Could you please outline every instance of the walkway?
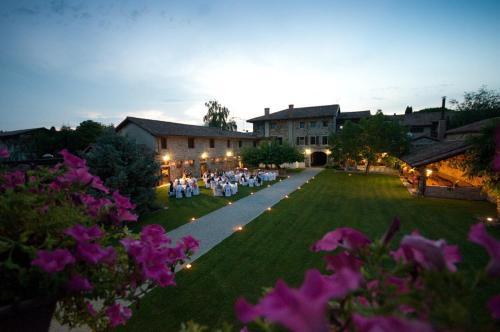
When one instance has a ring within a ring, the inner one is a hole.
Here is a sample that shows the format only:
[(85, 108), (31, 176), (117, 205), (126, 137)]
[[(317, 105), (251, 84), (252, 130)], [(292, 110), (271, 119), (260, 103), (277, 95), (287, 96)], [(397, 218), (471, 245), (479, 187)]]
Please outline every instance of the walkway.
[(187, 235), (191, 235), (200, 241), (200, 249), (192, 258), (192, 262), (206, 253), (226, 238), (233, 234), (237, 227), (246, 225), (282, 199), (294, 191), (300, 186), (320, 172), (322, 168), (307, 168), (303, 171), (293, 175), (289, 178), (276, 183), (269, 188), (262, 189), (254, 194), (241, 199), (231, 204), (210, 213), (192, 222), (179, 227), (167, 233), (175, 241)]

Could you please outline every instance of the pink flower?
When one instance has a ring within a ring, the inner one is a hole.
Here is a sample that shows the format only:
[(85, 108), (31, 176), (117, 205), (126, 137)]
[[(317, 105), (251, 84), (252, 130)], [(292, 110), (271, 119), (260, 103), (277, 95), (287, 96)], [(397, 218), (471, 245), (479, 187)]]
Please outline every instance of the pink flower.
[(67, 288), (71, 291), (76, 292), (87, 292), (92, 290), (93, 286), (88, 279), (79, 275), (73, 275), (67, 284)]
[(354, 229), (347, 227), (341, 227), (324, 235), (322, 239), (318, 241), (310, 248), (314, 251), (334, 251), (337, 247), (341, 247), (351, 251), (357, 250), (371, 243), (370, 239), (360, 232)]
[(87, 309), (87, 310), (91, 316), (95, 317), (97, 314), (96, 309), (95, 311), (94, 307), (91, 302), (85, 302)]
[(157, 224), (151, 224), (153, 225), (148, 225), (143, 228), (140, 236), (142, 241), (149, 243), (153, 246), (158, 247), (163, 246), (170, 243), (171, 239), (167, 236), (163, 227)]
[(79, 242), (88, 242), (95, 239), (100, 238), (104, 235), (99, 226), (95, 225), (91, 227), (86, 227), (80, 224), (74, 226), (65, 230), (64, 233), (72, 237)]
[(83, 193), (80, 193), (78, 196), (81, 203), (86, 207), (87, 211), (91, 216), (96, 217), (98, 216), (100, 211), (104, 208), (112, 205), (112, 203), (109, 199), (105, 198), (102, 198), (98, 199), (91, 195)]
[(135, 214), (125, 209), (117, 209), (111, 216), (113, 220), (117, 223), (123, 222), (126, 221), (136, 221), (138, 220), (138, 216)]
[(101, 179), (97, 176), (93, 176), (92, 182), (91, 183), (91, 187), (105, 193), (109, 193), (109, 189), (106, 187), (104, 185)]
[(500, 277), (500, 241), (489, 235), (486, 230), (486, 225), (479, 223), (472, 226), (469, 232), (468, 237), (469, 240), (484, 247), (490, 256), (490, 261), (486, 269), (487, 273), (491, 276), (496, 277)]
[(415, 320), (410, 320), (402, 319), (397, 317), (385, 316), (365, 317), (358, 314), (353, 314), (353, 321), (357, 332), (393, 332), (397, 331), (412, 332), (432, 332), (433, 330), (431, 326), (428, 323)]
[(25, 182), (25, 174), (21, 171), (16, 171), (12, 172), (3, 174), (3, 178), (4, 184), (3, 182), (3, 187), (7, 189), (10, 188), (14, 188), (18, 186), (23, 185)]
[(114, 200), (117, 207), (121, 209), (131, 209), (135, 208), (135, 205), (131, 203), (130, 199), (120, 194), (119, 191), (114, 191), (112, 194), (112, 196)]
[(396, 252), (392, 253), (393, 257), (397, 260), (402, 260), (405, 262), (413, 262), (425, 269), (432, 270), (442, 270), (446, 268), (452, 272), (456, 271), (455, 263), (459, 262), (461, 258), (459, 253), (458, 246), (449, 245), (448, 246), (444, 240), (433, 241), (416, 234), (405, 236), (401, 242), (400, 248)]
[(110, 254), (109, 250), (105, 249), (99, 244), (93, 243), (81, 242), (77, 244), (76, 251), (76, 256), (80, 259), (85, 261), (90, 264), (96, 264), (107, 258)]
[(322, 276), (318, 270), (311, 270), (307, 271), (304, 282), (300, 289), (291, 289), (281, 280), (278, 281), (274, 289), (263, 297), (258, 304), (254, 306), (250, 304), (243, 298), (238, 299), (235, 305), (236, 314), (241, 321), (245, 323), (249, 322), (260, 316), (262, 316), (271, 321), (282, 325), (291, 330), (297, 332), (308, 331), (325, 332), (329, 331), (328, 322), (325, 314), (327, 302), (333, 298), (340, 298), (344, 296), (349, 292), (359, 287), (361, 280), (359, 273), (345, 269), (331, 277)]
[(355, 271), (359, 271), (359, 270), (362, 265), (362, 261), (352, 255), (348, 252), (343, 251), (336, 255), (331, 255), (325, 256), (326, 265), (326, 269), (333, 272), (338, 271), (345, 268)]
[(57, 181), (62, 185), (68, 185), (75, 184), (88, 185), (92, 182), (94, 177), (90, 174), (86, 168), (72, 168), (67, 171), (61, 176), (57, 177)]
[(165, 251), (167, 262), (169, 264), (174, 264), (181, 260), (183, 260), (187, 258), (185, 253), (182, 244), (178, 244), (176, 247), (168, 248)]
[(69, 167), (70, 168), (86, 168), (86, 161), (70, 153), (67, 149), (63, 149), (58, 153), (63, 156), (65, 165)]
[(5, 148), (0, 148), (0, 158), (8, 158), (10, 155), (8, 149), (4, 147)]
[(51, 273), (59, 272), (63, 270), (66, 265), (72, 264), (76, 261), (69, 251), (65, 249), (57, 249), (51, 252), (44, 250), (39, 250), (37, 253), (37, 258), (30, 263), (33, 265), (38, 266), (46, 272)]
[(198, 250), (200, 245), (200, 242), (196, 239), (191, 236), (186, 236), (181, 239), (181, 244), (185, 252), (193, 252)]
[(488, 301), (487, 306), (491, 313), (493, 318), (497, 320), (500, 320), (500, 295), (497, 295), (493, 297)]
[(121, 325), (125, 325), (125, 324), (130, 318), (132, 314), (131, 308), (125, 307), (117, 303), (115, 303), (115, 304), (107, 308), (105, 312), (108, 317), (109, 318), (111, 327), (115, 327)]

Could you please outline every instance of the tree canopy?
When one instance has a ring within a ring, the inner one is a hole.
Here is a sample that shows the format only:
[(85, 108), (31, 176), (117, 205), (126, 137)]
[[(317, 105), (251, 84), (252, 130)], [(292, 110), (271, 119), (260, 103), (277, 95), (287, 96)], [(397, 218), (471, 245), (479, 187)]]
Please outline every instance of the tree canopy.
[(484, 86), (475, 91), (464, 93), (463, 101), (459, 102), (453, 99), (450, 103), (454, 104), (457, 111), (450, 120), (450, 128), (453, 128), (461, 126), (474, 122), (490, 118), (500, 117), (500, 91), (490, 90)]
[(159, 177), (159, 164), (155, 161), (153, 152), (137, 144), (126, 137), (117, 134), (113, 132), (109, 132), (99, 138), (90, 151), (84, 156), (92, 173), (99, 176), (107, 187), (114, 190), (118, 190), (123, 194), (130, 197), (133, 203), (137, 205), (136, 210), (140, 213), (144, 212), (150, 209), (155, 199), (155, 186)]
[(218, 100), (212, 100), (205, 103), (205, 105), (208, 109), (207, 113), (203, 119), (206, 126), (218, 128), (225, 130), (236, 131), (237, 127), (236, 123), (233, 118), (229, 118), (230, 111), (227, 107), (223, 106), (216, 101)]
[(355, 123), (348, 121), (339, 132), (332, 134), (331, 140), (332, 149), (334, 152), (334, 158), (344, 161), (355, 161), (366, 160), (366, 172), (368, 172), (370, 166), (378, 157), (384, 153), (397, 157), (403, 154), (408, 150), (409, 144), (409, 139), (407, 133), (407, 129), (401, 125), (395, 120), (388, 118), (381, 113), (378, 113), (374, 116), (362, 119), (359, 123)]
[(245, 148), (242, 152), (242, 156), (243, 162), (247, 165), (256, 167), (263, 163), (265, 166), (275, 165), (278, 169), (282, 163), (292, 163), (298, 161), (300, 162), (304, 160), (304, 155), (296, 148), (291, 146), (286, 142), (280, 144), (275, 140), (267, 140), (262, 142), (256, 147), (251, 147)]

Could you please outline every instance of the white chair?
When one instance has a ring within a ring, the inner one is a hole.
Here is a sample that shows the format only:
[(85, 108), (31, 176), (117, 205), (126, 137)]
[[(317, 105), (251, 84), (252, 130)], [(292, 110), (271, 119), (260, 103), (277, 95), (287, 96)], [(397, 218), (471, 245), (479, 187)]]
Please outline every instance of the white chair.
[(176, 188), (176, 197), (177, 199), (182, 198), (183, 198), (182, 192), (183, 192), (182, 186), (180, 185), (179, 184)]
[(229, 183), (225, 183), (227, 184), (224, 187), (224, 194), (226, 197), (230, 197), (232, 193), (231, 190), (231, 185)]
[(250, 178), (248, 181), (249, 188), (250, 187), (254, 187), (255, 181), (253, 178)]
[(238, 183), (233, 183), (235, 184), (231, 184), (231, 191), (232, 195), (233, 195), (237, 194), (238, 190)]
[(191, 186), (188, 185), (185, 190), (185, 195), (187, 198), (191, 198), (192, 196), (192, 190)]
[(195, 182), (193, 185), (193, 195), (195, 196), (200, 195), (200, 190), (198, 184)]

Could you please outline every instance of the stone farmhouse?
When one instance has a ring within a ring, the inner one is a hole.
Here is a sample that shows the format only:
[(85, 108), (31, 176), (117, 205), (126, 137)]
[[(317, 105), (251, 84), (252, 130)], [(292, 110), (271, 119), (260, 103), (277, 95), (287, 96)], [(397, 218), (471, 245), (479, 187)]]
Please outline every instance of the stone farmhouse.
[(257, 145), (257, 137), (251, 133), (223, 130), (215, 128), (132, 117), (128, 117), (116, 127), (116, 133), (132, 138), (136, 143), (146, 147), (155, 153), (156, 158), (161, 164), (162, 183), (166, 183), (171, 179), (179, 177), (187, 173), (198, 177), (207, 170), (220, 170), (233, 169), (241, 165), (240, 153), (243, 148)]
[(273, 138), (280, 142), (287, 142), (291, 145), (303, 150), (306, 155), (306, 166), (321, 166), (326, 164), (328, 156), (331, 152), (328, 145), (328, 139), (330, 134), (342, 129), (344, 123), (349, 120), (357, 123), (362, 118), (370, 116), (370, 111), (349, 112), (341, 113), (339, 105), (335, 104), (331, 105), (303, 107), (296, 108), (291, 104), (288, 108), (277, 112), (271, 113), (269, 108), (264, 108), (264, 115), (246, 121), (253, 123), (253, 132), (259, 138)]

